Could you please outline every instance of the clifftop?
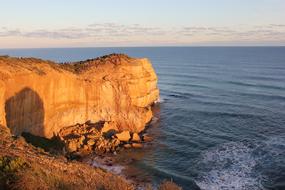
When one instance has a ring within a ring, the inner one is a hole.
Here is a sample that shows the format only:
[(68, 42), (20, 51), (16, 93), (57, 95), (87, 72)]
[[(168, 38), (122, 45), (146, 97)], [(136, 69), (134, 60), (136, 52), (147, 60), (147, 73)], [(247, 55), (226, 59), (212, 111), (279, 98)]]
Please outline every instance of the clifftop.
[(109, 64), (118, 65), (130, 62), (136, 60), (124, 54), (109, 54), (111, 55), (107, 55), (92, 59), (88, 59), (84, 61), (73, 62), (69, 63), (65, 63), (61, 65), (62, 67), (63, 68), (76, 73), (79, 73), (89, 69), (92, 67), (97, 67), (100, 65)]
[[(24, 58), (26, 57), (16, 57), (4, 56), (0, 56), (0, 64), (6, 63), (4, 64), (8, 67), (7, 68), (3, 68), (1, 69), (5, 69), (9, 68), (15, 71), (19, 71), (16, 69), (20, 69), (32, 71), (39, 74), (45, 74), (44, 70), (50, 69), (54, 69), (58, 71), (63, 71), (63, 70), (72, 72), (73, 73), (78, 74), (88, 69), (100, 66), (109, 64), (112, 65), (117, 65), (129, 63), (133, 61), (135, 61), (135, 59), (128, 56), (129, 55), (121, 54), (109, 54), (111, 55), (107, 55), (96, 58), (84, 60), (84, 61), (73, 62), (63, 63), (56, 63), (48, 60), (44, 60), (36, 58), (30, 57)], [(14, 67), (13, 69), (10, 67)]]

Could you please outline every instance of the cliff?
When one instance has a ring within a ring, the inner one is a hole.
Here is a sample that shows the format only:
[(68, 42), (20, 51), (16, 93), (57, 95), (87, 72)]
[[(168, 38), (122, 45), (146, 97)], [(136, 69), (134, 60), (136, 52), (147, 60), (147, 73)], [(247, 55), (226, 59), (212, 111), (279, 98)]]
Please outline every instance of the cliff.
[(159, 98), (159, 91), (157, 87), (157, 77), (150, 63), (147, 59), (136, 59), (123, 55), (114, 54), (103, 57), (74, 63), (64, 64), (59, 64), (49, 61), (32, 58), (16, 58), (4, 56), (0, 57), (0, 125), (9, 127), (12, 133), (17, 135), (26, 132), (36, 135), (50, 138), (64, 127), (74, 125), (78, 123), (105, 121), (114, 123), (120, 131), (127, 130), (133, 132), (141, 132), (152, 117), (151, 105)]

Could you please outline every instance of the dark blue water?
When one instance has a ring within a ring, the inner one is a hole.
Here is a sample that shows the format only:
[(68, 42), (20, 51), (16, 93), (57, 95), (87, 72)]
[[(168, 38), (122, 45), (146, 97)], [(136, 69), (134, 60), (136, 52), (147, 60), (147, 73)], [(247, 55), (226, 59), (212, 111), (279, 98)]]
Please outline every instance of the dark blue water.
[(285, 47), (275, 47), (169, 47), (167, 48), (93, 48), (59, 49), (0, 50), (0, 54), (7, 54), (15, 56), (30, 56), (53, 60), (58, 62), (82, 60), (112, 53), (125, 53), (135, 57), (146, 57), (151, 60), (158, 75), (162, 102), (154, 107), (156, 116), (160, 119), (152, 125), (149, 132), (156, 137), (152, 147), (142, 150), (138, 150), (135, 154), (139, 155), (132, 167), (139, 169), (141, 176), (150, 176), (155, 184), (164, 178), (172, 179), (186, 189), (194, 189), (198, 186), (202, 189), (210, 190), (231, 189), (244, 190), (253, 189), (285, 189)]

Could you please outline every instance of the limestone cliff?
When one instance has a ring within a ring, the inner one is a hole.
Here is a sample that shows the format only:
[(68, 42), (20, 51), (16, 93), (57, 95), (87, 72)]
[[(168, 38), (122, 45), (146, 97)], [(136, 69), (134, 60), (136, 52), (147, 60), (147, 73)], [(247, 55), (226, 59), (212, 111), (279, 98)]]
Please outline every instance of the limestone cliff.
[(114, 54), (103, 57), (74, 63), (64, 64), (58, 64), (48, 61), (31, 58), (24, 58), (0, 57), (0, 124), (9, 127), (14, 134), (19, 134), (23, 132), (28, 132), (38, 136), (51, 137), (64, 127), (74, 125), (77, 123), (83, 123), (89, 120), (92, 122), (103, 121), (110, 121), (115, 123), (119, 130), (129, 130), (133, 132), (139, 132), (143, 130), (147, 122), (151, 120), (152, 116), (151, 105), (158, 99), (159, 93), (157, 86), (157, 77), (150, 63), (147, 59), (136, 59), (123, 55)]

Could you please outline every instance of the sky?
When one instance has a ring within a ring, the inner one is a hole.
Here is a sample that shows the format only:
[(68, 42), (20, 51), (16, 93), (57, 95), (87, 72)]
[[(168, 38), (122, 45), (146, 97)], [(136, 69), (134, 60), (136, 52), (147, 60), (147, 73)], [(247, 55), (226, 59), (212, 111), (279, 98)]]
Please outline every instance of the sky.
[(285, 46), (285, 0), (0, 0), (1, 9), (0, 14), (0, 48), (34, 48), (57, 47), (107, 47), (130, 46), (275, 46)]

